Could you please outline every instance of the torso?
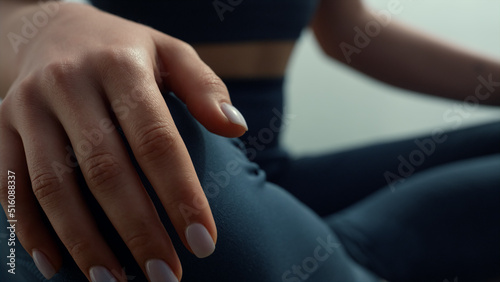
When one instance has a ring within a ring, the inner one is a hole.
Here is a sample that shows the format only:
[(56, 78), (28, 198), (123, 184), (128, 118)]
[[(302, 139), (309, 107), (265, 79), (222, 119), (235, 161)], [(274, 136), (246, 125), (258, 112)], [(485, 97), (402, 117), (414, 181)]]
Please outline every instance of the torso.
[(110, 12), (145, 24), (192, 44), (198, 52), (201, 58), (222, 78), (275, 78), (283, 76), (295, 42), (303, 29), (310, 21), (314, 13), (319, 0), (188, 0), (91, 0), (96, 6)]
[(194, 47), (203, 61), (209, 65), (215, 72), (219, 76), (223, 78), (277, 78), (283, 76), (290, 56), (294, 46), (294, 41), (277, 41), (275, 42), (265, 42), (213, 44), (196, 44)]

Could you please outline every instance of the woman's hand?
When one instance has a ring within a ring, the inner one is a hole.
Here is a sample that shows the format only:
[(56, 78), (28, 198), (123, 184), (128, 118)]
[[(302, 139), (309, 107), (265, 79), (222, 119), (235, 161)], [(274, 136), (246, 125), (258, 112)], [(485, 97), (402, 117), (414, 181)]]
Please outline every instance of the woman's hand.
[[(102, 281), (114, 275), (118, 279), (123, 279), (119, 263), (97, 229), (96, 224), (76, 182), (74, 168), (79, 165), (91, 191), (150, 280), (161, 280), (157, 275), (171, 275), (169, 282), (182, 277), (181, 265), (168, 235), (129, 158), (124, 144), (114, 126), (120, 124), (140, 165), (155, 189), (185, 246), (200, 258), (213, 253), (217, 236), (215, 224), (206, 198), (199, 183), (189, 156), (160, 92), (165, 85), (186, 103), (193, 116), (212, 132), (229, 137), (240, 136), (246, 129), (244, 119), (230, 104), (229, 95), (223, 83), (200, 59), (189, 45), (145, 26), (128, 21), (83, 4), (47, 2), (43, 5), (58, 5), (58, 12), (28, 43), (19, 46), (19, 52), (12, 60), (10, 76), (14, 78), (0, 109), (0, 169), (2, 176), (1, 202), (8, 215), (7, 170), (14, 171), (16, 179), (16, 229), (18, 238), (26, 250), (31, 254), (42, 273), (49, 278), (62, 266), (62, 259), (49, 226), (43, 225), (41, 206), (53, 228), (80, 268), (89, 279)], [(36, 4), (27, 6), (9, 18), (10, 28), (20, 30), (22, 15), (29, 19), (42, 7)], [(180, 205), (187, 205), (198, 210), (185, 219), (181, 213)], [(78, 165), (71, 157), (71, 147), (78, 161)], [(165, 263), (171, 268), (170, 274)]]

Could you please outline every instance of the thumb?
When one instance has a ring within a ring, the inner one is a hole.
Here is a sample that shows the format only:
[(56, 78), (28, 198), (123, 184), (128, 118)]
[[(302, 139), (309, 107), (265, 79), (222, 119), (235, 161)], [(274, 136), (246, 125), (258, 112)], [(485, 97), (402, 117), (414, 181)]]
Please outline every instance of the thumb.
[(179, 40), (163, 34), (156, 40), (157, 52), (159, 56), (159, 62), (162, 66), (162, 79), (176, 95), (180, 99), (186, 104), (191, 114), (208, 130), (216, 134), (227, 137), (237, 137), (243, 135), (248, 129), (245, 119), (237, 109), (232, 105), (227, 88), (223, 82), (199, 57), (193, 48), (189, 45)]

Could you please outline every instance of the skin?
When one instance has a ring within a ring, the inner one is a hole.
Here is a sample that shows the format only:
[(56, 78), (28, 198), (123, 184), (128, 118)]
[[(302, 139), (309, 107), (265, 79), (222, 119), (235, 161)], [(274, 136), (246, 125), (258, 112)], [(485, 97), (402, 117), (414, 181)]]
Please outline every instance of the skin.
[[(88, 279), (90, 267), (100, 265), (117, 274), (122, 271), (119, 263), (102, 238), (81, 196), (73, 172), (65, 173), (62, 181), (55, 175), (51, 165), (55, 160), (63, 164), (68, 153), (65, 149), (70, 143), (74, 147), (87, 137), (82, 133), (100, 129), (100, 122), (113, 118), (112, 104), (139, 93), (142, 98), (127, 114), (116, 120), (122, 127), (142, 168), (151, 181), (185, 245), (189, 249), (184, 233), (187, 226), (178, 209), (180, 204), (192, 205), (194, 197), (203, 202), (202, 208), (188, 223), (198, 222), (207, 227), (215, 243), (217, 236), (215, 224), (186, 149), (160, 93), (166, 87), (174, 91), (187, 105), (193, 116), (212, 132), (229, 137), (236, 137), (245, 133), (245, 128), (230, 122), (219, 109), (222, 102), (231, 103), (227, 90), (220, 78), (248, 78), (279, 77), (283, 75), (294, 44), (290, 41), (258, 43), (210, 44), (191, 46), (148, 27), (119, 18), (85, 5), (68, 3), (60, 6), (60, 12), (16, 55), (7, 40), (1, 39), (0, 92), (4, 100), (0, 107), (0, 171), (16, 171), (17, 217), (22, 218), (17, 227), (17, 236), (29, 253), (34, 249), (41, 250), (58, 270), (62, 265), (61, 256), (49, 229), (54, 230)], [(339, 48), (340, 42), (352, 42), (355, 35), (354, 26), (364, 27), (374, 16), (359, 0), (323, 0), (311, 24), (323, 51), (332, 58), (386, 83), (427, 94), (461, 100), (474, 93), (478, 84), (477, 75), (492, 76), (494, 81), (500, 81), (500, 64), (496, 61), (457, 48), (392, 21), (365, 49), (348, 63)], [(180, 280), (182, 276), (181, 264), (148, 196), (144, 191), (119, 137), (115, 131), (108, 134), (87, 154), (75, 152), (91, 190), (143, 269), (146, 260), (157, 258), (166, 261)], [(21, 29), (20, 17), (31, 15), (40, 9), (36, 1), (4, 1), (0, 2), (2, 33)], [(480, 102), (499, 106), (500, 98), (497, 94)], [(0, 188), (0, 201), (6, 210), (6, 186)], [(39, 203), (52, 226), (43, 225)], [(436, 83), (434, 77), (441, 77)]]

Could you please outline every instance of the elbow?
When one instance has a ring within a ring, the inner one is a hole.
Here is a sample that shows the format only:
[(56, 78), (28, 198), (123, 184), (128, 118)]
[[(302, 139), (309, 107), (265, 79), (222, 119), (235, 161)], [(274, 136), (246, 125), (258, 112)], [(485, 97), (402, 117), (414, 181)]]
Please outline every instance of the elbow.
[(314, 34), (317, 42), (321, 49), (324, 55), (336, 61), (346, 64), (350, 64), (350, 59), (349, 52), (355, 52), (355, 50), (348, 51), (350, 45), (349, 43), (348, 36), (339, 36), (339, 34), (332, 30), (329, 30), (318, 28), (313, 25), (312, 28)]
[(337, 3), (349, 3), (343, 6), (332, 1), (323, 0), (311, 24), (315, 37), (324, 54), (335, 60), (346, 64), (350, 64), (350, 55), (357, 52), (359, 48), (352, 44), (356, 33), (356, 27), (367, 21), (367, 11), (360, 1), (340, 1)]

